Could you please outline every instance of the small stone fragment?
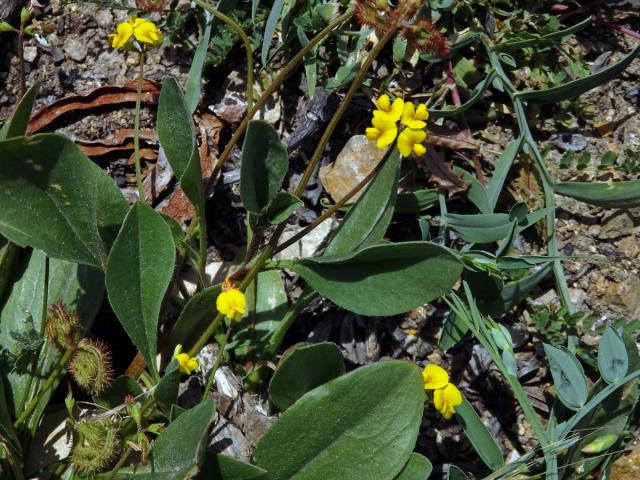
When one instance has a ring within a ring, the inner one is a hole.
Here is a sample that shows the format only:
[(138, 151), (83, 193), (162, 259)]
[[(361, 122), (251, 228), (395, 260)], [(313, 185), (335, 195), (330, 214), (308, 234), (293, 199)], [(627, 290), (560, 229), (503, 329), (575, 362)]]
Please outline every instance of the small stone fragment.
[[(355, 135), (349, 139), (344, 148), (338, 155), (334, 163), (320, 168), (319, 174), (322, 185), (335, 201), (340, 200), (371, 172), (384, 156), (387, 150), (377, 148), (375, 142), (371, 142), (363, 135)], [(351, 199), (356, 201), (363, 190)]]
[(76, 35), (69, 35), (65, 40), (63, 47), (65, 53), (72, 59), (77, 62), (83, 61), (86, 57), (88, 53), (88, 46), (87, 42), (83, 41)]

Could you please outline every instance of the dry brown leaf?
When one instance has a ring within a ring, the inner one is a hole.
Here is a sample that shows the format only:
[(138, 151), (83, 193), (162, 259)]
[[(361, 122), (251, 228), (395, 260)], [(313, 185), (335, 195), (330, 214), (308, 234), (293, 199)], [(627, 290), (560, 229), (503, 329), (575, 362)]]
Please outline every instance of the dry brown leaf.
[[(112, 137), (107, 139), (94, 141), (78, 140), (75, 142), (82, 151), (89, 157), (98, 157), (119, 151), (124, 152), (129, 151), (133, 151), (134, 146), (133, 137), (133, 129), (121, 129)], [(140, 140), (154, 146), (158, 141), (156, 132), (151, 130), (140, 130)]]
[[(81, 95), (65, 97), (42, 108), (33, 115), (29, 124), (27, 133), (30, 135), (43, 130), (68, 113), (88, 110), (103, 106), (109, 106), (136, 102), (136, 81), (132, 81), (123, 86), (103, 86)], [(145, 80), (142, 87), (142, 102), (156, 104), (160, 92), (157, 84), (149, 80)]]
[(418, 158), (419, 164), (426, 172), (430, 174), (429, 181), (435, 183), (437, 190), (446, 191), (450, 194), (466, 190), (469, 184), (462, 179), (461, 176), (452, 171), (453, 162), (445, 162), (443, 154), (428, 149), (427, 154)]
[(430, 125), (428, 128), (428, 134), (426, 140), (427, 144), (438, 146), (451, 150), (456, 150), (469, 149), (474, 150), (479, 148), (479, 144), (473, 138), (468, 135), (468, 131), (454, 131), (445, 127), (441, 127), (436, 125)]

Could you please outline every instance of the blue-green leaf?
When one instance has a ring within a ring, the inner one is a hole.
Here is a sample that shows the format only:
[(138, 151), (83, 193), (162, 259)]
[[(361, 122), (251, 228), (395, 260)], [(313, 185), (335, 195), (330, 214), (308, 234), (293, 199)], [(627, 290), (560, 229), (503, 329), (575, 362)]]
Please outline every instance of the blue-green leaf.
[(602, 337), (599, 345), (598, 358), (598, 368), (603, 379), (608, 383), (614, 383), (618, 381), (626, 375), (629, 367), (629, 360), (625, 345), (623, 341), (617, 333), (611, 326), (607, 326)]
[(588, 394), (588, 389), (585, 377), (579, 366), (578, 360), (569, 352), (544, 343), (545, 353), (548, 359), (558, 398), (567, 408), (577, 410), (585, 404)]

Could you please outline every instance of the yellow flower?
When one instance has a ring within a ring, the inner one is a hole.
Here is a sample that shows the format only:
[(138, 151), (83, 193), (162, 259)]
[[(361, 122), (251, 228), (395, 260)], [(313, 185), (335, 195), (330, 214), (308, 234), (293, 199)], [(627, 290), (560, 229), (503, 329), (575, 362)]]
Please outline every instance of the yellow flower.
[(462, 402), (462, 395), (456, 386), (450, 383), (449, 383), (443, 388), (441, 388), (434, 391), (434, 399), (433, 399), (435, 408), (440, 412), (445, 419), (450, 419), (455, 412), (455, 407), (460, 405)]
[(405, 128), (398, 136), (397, 147), (403, 157), (408, 157), (412, 152), (419, 156), (426, 153), (426, 148), (421, 144), (426, 138), (426, 132), (423, 130), (416, 130), (409, 128)]
[(445, 369), (437, 365), (428, 365), (423, 369), (423, 374), (424, 388), (427, 390), (434, 390), (444, 388), (449, 382), (449, 378), (448, 374)]
[(427, 109), (425, 104), (419, 104), (416, 110), (414, 110), (414, 105), (408, 101), (404, 106), (404, 111), (402, 116), (401, 123), (412, 129), (424, 129), (426, 126), (426, 121), (429, 117), (429, 113)]
[(229, 288), (222, 291), (218, 296), (216, 300), (216, 305), (217, 309), (220, 313), (233, 320), (240, 321), (245, 312), (246, 302), (246, 298), (243, 292), (236, 288)]
[(186, 353), (182, 353), (182, 345), (178, 344), (175, 348), (173, 356), (178, 362), (181, 373), (189, 375), (199, 367), (198, 361), (196, 357), (191, 357)]
[[(155, 47), (161, 45), (163, 41), (163, 35), (154, 23), (147, 20), (136, 17), (130, 17), (128, 20), (117, 25), (116, 33), (108, 35), (113, 48), (119, 48), (130, 49), (136, 46), (140, 48), (146, 46)], [(137, 45), (134, 44), (134, 39)]]
[(376, 102), (378, 109), (373, 112), (374, 119), (377, 118), (390, 122), (397, 122), (402, 116), (404, 108), (404, 101), (398, 97), (391, 103), (389, 96), (383, 93)]
[(373, 127), (366, 128), (366, 136), (368, 140), (373, 141), (375, 140), (378, 148), (384, 148), (390, 145), (395, 140), (398, 131), (396, 123), (375, 116), (372, 120)]

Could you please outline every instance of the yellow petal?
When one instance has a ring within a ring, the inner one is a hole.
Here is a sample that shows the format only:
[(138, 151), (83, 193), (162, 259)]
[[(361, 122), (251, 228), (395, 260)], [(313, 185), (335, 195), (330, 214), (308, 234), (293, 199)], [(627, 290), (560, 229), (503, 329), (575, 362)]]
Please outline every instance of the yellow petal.
[(445, 404), (444, 388), (440, 388), (435, 390), (433, 400), (434, 406), (438, 411), (442, 412), (444, 408)]
[(414, 144), (413, 148), (413, 152), (417, 155), (415, 156), (421, 156), (425, 154), (426, 152), (426, 148), (421, 144)]
[(430, 364), (432, 365), (427, 365), (423, 371), (424, 389), (441, 389), (445, 387), (449, 382), (449, 378), (448, 374), (445, 369), (437, 365)]
[(454, 384), (449, 383), (444, 389), (445, 402), (449, 407), (453, 407), (458, 406), (462, 403), (462, 396), (458, 388)]
[(381, 115), (375, 116), (375, 114), (371, 124), (381, 132), (397, 129), (395, 122), (387, 120), (385, 116), (389, 115), (384, 112), (381, 112)]
[(422, 129), (426, 127), (426, 122), (420, 120), (412, 119), (410, 120), (403, 121), (403, 124), (407, 125), (410, 129), (419, 130), (417, 129)]
[(411, 153), (413, 149), (413, 146), (407, 134), (406, 133), (406, 129), (399, 134), (397, 144), (398, 149), (403, 157), (408, 157)]
[(421, 103), (423, 104), (419, 104), (417, 108), (415, 113), (415, 117), (417, 120), (421, 120), (426, 121), (429, 117), (429, 113), (425, 103)]
[(391, 106), (391, 110), (390, 112), (393, 119), (393, 121), (398, 121), (401, 117), (403, 113), (404, 109), (404, 102), (401, 98), (396, 98)]
[(395, 139), (397, 135), (397, 128), (394, 128), (384, 131), (380, 135), (377, 140), (377, 148), (385, 148), (392, 144)]
[(151, 22), (147, 21), (143, 21), (143, 22), (135, 26), (133, 32), (134, 37), (140, 42), (145, 43), (151, 45), (156, 45), (158, 41), (159, 37), (159, 32), (156, 26)]
[(188, 361), (186, 366), (189, 371), (189, 374), (198, 369), (199, 365), (197, 358), (193, 357), (188, 360)]
[(122, 48), (130, 39), (133, 34), (133, 29), (132, 25), (128, 22), (123, 22), (117, 25), (117, 34), (118, 40), (114, 47), (118, 48)]
[(415, 116), (414, 107), (412, 103), (411, 102), (407, 102), (404, 104), (404, 108), (402, 118), (402, 123), (405, 124), (405, 122), (413, 120)]
[(383, 94), (378, 98), (376, 102), (376, 106), (381, 110), (387, 112), (391, 109), (391, 104), (389, 96), (385, 94)]
[(376, 128), (374, 127), (370, 127), (366, 129), (366, 137), (369, 141), (373, 141), (377, 139), (380, 135), (381, 132)]
[(416, 129), (405, 129), (404, 131), (411, 142), (413, 144), (418, 143), (422, 143), (426, 138), (426, 133), (424, 130)]

